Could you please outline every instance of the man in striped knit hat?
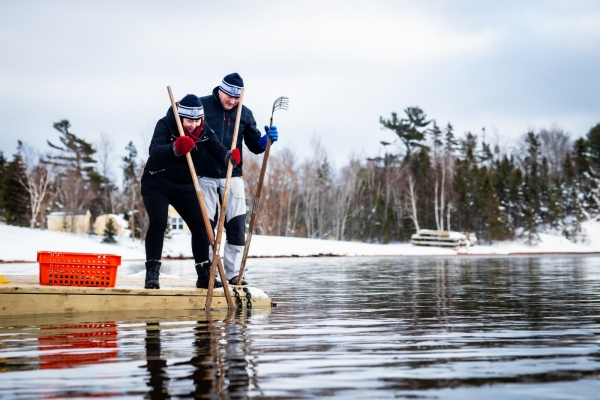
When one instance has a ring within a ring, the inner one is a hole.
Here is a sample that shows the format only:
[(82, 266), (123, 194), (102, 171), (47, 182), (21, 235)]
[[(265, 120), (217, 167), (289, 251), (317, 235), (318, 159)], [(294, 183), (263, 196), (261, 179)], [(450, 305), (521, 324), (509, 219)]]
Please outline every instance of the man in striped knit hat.
[[(259, 154), (265, 151), (268, 136), (274, 143), (278, 138), (277, 128), (265, 126), (265, 135), (261, 135), (256, 126), (256, 122), (250, 109), (242, 105), (242, 109), (236, 147), (240, 151), (241, 161), (233, 170), (225, 219), (226, 241), (223, 254), (224, 267), (228, 281), (232, 284), (237, 284), (245, 243), (246, 200), (242, 175), (243, 158), (242, 151), (244, 142), (251, 152)], [(233, 73), (224, 77), (220, 85), (214, 88), (212, 94), (200, 98), (204, 107), (205, 119), (214, 131), (217, 137), (226, 148), (231, 148), (233, 133), (241, 89), (245, 86), (241, 77), (238, 73)], [(227, 168), (217, 159), (212, 163), (205, 162), (197, 170), (199, 181), (213, 228), (218, 220), (217, 202), (223, 198)], [(241, 284), (248, 285), (245, 279)], [(206, 157), (212, 157), (207, 152)]]

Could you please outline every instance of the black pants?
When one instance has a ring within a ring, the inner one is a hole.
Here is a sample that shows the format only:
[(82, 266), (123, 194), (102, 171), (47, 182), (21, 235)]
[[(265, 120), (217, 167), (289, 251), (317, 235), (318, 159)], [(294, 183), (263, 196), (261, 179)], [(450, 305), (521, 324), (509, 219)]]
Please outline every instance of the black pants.
[(205, 262), (209, 257), (209, 241), (196, 194), (192, 184), (175, 184), (166, 179), (158, 177), (147, 179), (142, 178), (142, 192), (143, 200), (149, 219), (149, 226), (146, 236), (145, 247), (147, 260), (160, 260), (162, 252), (165, 232), (168, 221), (168, 207), (170, 203), (183, 219), (191, 231), (191, 238), (192, 252), (196, 263)]

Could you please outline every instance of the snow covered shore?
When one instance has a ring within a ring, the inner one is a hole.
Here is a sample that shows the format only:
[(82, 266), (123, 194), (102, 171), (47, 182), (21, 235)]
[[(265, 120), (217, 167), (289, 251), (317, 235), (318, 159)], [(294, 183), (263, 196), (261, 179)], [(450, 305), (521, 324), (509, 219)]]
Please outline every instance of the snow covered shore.
[[(500, 243), (489, 246), (477, 245), (467, 249), (455, 250), (431, 247), (419, 247), (407, 243), (393, 244), (373, 244), (327, 240), (253, 235), (249, 257), (301, 257), (324, 256), (437, 256), (462, 254), (483, 255), (536, 254), (571, 253), (579, 254), (600, 253), (600, 222), (589, 222), (584, 225), (588, 236), (587, 244), (573, 243), (561, 236), (540, 234), (542, 242), (536, 246), (528, 246), (517, 241)], [(117, 244), (101, 244), (102, 237), (35, 230), (0, 224), (0, 262), (36, 262), (37, 251), (53, 251), (120, 254), (123, 260), (145, 260), (144, 246), (139, 240), (133, 241), (129, 238), (121, 238)], [(166, 241), (163, 250), (163, 257), (182, 258), (191, 258), (190, 235), (180, 234)]]

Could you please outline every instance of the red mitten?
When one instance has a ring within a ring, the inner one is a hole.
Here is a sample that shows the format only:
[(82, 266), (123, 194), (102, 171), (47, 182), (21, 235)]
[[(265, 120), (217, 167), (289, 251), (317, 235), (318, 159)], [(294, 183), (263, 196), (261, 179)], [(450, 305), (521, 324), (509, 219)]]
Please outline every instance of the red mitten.
[(227, 151), (225, 158), (225, 163), (226, 165), (229, 161), (230, 162), (234, 168), (239, 164), (241, 160), (240, 153), (239, 149), (236, 148), (232, 151)]
[(234, 167), (240, 164), (241, 159), (240, 154), (240, 152), (238, 148), (235, 148), (231, 153), (231, 157), (235, 162)]
[(175, 150), (181, 155), (184, 155), (191, 151), (191, 149), (195, 146), (195, 142), (192, 138), (185, 136), (179, 136), (174, 143)]

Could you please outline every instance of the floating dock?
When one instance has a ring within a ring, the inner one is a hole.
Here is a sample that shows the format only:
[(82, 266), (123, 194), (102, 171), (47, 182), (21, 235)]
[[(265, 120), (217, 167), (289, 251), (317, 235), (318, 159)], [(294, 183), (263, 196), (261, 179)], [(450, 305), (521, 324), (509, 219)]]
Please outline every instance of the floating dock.
[[(207, 290), (195, 288), (195, 279), (160, 278), (161, 289), (144, 289), (144, 276), (118, 277), (115, 287), (94, 287), (54, 286), (40, 285), (38, 276), (7, 275), (3, 278), (10, 283), (0, 283), (0, 315), (11, 315), (90, 312), (105, 311), (162, 310), (185, 310), (204, 309), (205, 305)], [(274, 304), (266, 292), (254, 287), (229, 285), (233, 300), (237, 308), (271, 308)], [(228, 308), (223, 288), (214, 289), (211, 308), (216, 310)]]

